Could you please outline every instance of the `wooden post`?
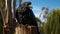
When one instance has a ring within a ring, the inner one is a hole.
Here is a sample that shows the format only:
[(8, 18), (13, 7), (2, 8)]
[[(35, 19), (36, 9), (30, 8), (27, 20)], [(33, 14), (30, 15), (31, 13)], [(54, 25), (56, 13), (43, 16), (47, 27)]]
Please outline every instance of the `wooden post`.
[(29, 26), (21, 25), (17, 25), (19, 26), (16, 26), (15, 30), (15, 34), (37, 34), (38, 33), (37, 30), (36, 26), (31, 26), (27, 25)]

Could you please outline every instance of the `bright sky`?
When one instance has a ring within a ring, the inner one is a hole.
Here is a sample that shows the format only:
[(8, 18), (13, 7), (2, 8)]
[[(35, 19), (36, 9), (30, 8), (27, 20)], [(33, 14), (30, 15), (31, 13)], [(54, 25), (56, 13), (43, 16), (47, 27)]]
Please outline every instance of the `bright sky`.
[[(46, 7), (50, 9), (48, 10), (54, 9), (52, 8), (56, 9), (54, 8), (60, 8), (60, 0), (27, 0), (32, 2), (33, 10), (34, 13), (36, 17), (39, 17), (39, 14), (43, 11), (41, 9), (42, 7)], [(46, 21), (42, 18), (41, 19), (42, 21)], [(18, 3), (17, 4), (18, 6)]]
[(60, 0), (29, 0), (31, 1), (33, 6), (33, 10), (34, 14), (38, 17), (38, 15), (41, 11), (41, 8), (44, 7), (48, 7), (50, 9), (56, 8), (60, 8)]

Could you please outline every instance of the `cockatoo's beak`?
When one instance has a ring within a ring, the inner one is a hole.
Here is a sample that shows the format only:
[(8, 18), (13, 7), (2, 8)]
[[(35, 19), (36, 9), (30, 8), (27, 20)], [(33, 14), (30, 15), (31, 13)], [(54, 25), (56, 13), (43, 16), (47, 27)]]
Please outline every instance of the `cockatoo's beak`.
[(32, 5), (29, 5), (30, 9), (34, 8), (32, 6)]

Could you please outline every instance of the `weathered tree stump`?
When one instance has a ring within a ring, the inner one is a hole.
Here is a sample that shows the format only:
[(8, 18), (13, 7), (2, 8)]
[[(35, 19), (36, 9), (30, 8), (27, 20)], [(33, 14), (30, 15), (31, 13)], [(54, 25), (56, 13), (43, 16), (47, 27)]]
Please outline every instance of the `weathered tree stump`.
[(32, 26), (28, 25), (28, 26), (23, 25), (20, 25), (16, 26), (15, 30), (15, 34), (37, 34), (38, 33), (37, 30), (36, 26)]

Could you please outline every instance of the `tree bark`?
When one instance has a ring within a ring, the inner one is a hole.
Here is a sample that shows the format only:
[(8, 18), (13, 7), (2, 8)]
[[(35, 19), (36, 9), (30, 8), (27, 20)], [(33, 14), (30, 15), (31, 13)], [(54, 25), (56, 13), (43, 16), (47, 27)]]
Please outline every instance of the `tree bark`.
[(14, 29), (16, 25), (16, 23), (14, 19), (14, 14), (15, 8), (14, 10), (15, 7), (14, 2), (15, 4), (15, 0), (4, 0), (5, 2), (5, 4), (4, 11), (2, 11), (3, 19), (3, 34), (13, 34), (14, 33)]

